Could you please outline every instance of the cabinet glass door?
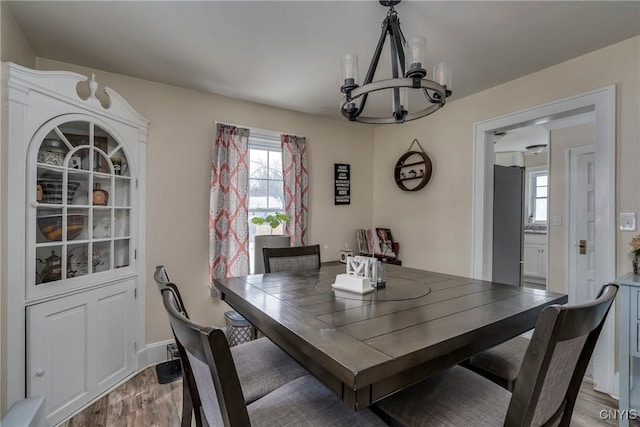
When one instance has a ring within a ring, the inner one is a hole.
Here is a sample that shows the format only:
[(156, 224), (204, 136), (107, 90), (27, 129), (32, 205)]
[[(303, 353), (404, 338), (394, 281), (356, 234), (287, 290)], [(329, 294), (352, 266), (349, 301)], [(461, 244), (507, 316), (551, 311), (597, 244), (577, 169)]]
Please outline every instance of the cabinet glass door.
[(50, 286), (52, 293), (62, 289), (55, 285), (68, 280), (69, 286), (81, 286), (92, 283), (92, 276), (129, 266), (132, 258), (131, 229), (131, 201), (133, 188), (129, 160), (121, 143), (112, 135), (92, 120), (83, 121), (79, 120), (53, 125), (39, 144), (36, 163), (36, 183), (27, 196), (35, 210), (35, 215), (29, 215), (35, 222), (35, 251), (33, 284), (37, 287)]

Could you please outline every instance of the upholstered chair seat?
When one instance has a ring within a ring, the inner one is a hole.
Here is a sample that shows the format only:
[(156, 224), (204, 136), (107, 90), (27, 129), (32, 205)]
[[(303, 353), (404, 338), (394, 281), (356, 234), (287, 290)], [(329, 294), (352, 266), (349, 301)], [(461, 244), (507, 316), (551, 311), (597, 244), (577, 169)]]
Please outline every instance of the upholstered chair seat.
[(251, 404), (247, 408), (252, 426), (272, 427), (289, 426), (335, 426), (364, 427), (387, 426), (382, 420), (369, 410), (356, 412), (349, 408), (333, 393), (312, 376), (307, 375), (290, 382)]
[(265, 337), (229, 348), (237, 370), (245, 402), (250, 403), (262, 397), (283, 385), (297, 378), (310, 373), (267, 338)]
[(377, 406), (386, 414), (399, 425), (414, 426), (425, 426), (458, 427), (462, 426), (487, 427), (502, 426), (510, 403), (511, 393), (493, 382), (469, 370), (459, 366), (455, 366), (446, 371), (441, 372), (414, 386), (403, 390), (381, 401)]
[(518, 375), (525, 354), (530, 342), (527, 338), (519, 336), (502, 344), (473, 356), (469, 360), (469, 364), (473, 370), (483, 374), (492, 379), (499, 384), (504, 386), (509, 390), (513, 390), (513, 384)]

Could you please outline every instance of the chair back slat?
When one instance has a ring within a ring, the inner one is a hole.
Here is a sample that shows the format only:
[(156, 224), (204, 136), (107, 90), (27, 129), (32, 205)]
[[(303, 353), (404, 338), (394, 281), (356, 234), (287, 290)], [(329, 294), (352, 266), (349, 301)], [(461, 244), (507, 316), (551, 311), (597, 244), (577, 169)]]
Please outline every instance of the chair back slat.
[(183, 347), (191, 366), (202, 406), (207, 422), (211, 426), (223, 425), (228, 426), (250, 426), (249, 418), (236, 369), (224, 332), (216, 328), (201, 326), (191, 321), (179, 311), (178, 300), (169, 287), (162, 290), (164, 306), (169, 316), (170, 322), (177, 340)]
[(158, 265), (154, 273), (154, 281), (155, 279), (157, 285), (160, 289), (169, 283), (170, 283), (170, 279), (167, 271), (164, 265)]
[(265, 265), (265, 273), (286, 272), (291, 272), (319, 270), (321, 265), (320, 254), (320, 245), (312, 245), (310, 246), (305, 246), (278, 248), (271, 248), (267, 247), (263, 248), (263, 257)]
[(600, 291), (595, 301), (573, 306), (550, 306), (544, 309), (538, 320), (530, 344), (527, 349), (515, 386), (505, 422), (506, 426), (555, 425), (569, 425), (575, 402), (583, 377), (609, 310), (619, 287), (614, 284), (606, 284)]

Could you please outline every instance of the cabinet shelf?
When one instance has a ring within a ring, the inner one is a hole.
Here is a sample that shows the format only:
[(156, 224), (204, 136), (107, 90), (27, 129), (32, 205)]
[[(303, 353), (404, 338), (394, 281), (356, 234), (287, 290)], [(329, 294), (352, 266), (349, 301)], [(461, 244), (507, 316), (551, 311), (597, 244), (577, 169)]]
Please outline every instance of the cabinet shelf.
[(398, 164), (394, 167), (397, 169), (401, 169), (401, 168), (413, 166), (418, 165), (424, 165), (425, 163), (425, 161), (423, 160), (421, 161), (414, 162), (408, 163)]
[(64, 243), (60, 240), (56, 241), (51, 241), (36, 243), (35, 246), (37, 248), (56, 247), (58, 247), (62, 245)]
[(37, 167), (40, 169), (46, 170), (54, 172), (62, 173), (62, 172), (67, 169), (61, 166), (57, 166), (46, 163), (37, 163)]
[(423, 177), (423, 175), (421, 175), (419, 176), (396, 179), (396, 182), (410, 181), (411, 180), (422, 179)]

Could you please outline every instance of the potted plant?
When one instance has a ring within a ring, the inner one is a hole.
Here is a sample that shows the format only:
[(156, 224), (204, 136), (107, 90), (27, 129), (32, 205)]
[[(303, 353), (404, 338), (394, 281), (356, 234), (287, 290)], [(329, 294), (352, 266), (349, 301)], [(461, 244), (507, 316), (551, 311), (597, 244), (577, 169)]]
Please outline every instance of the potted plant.
[[(284, 235), (263, 234), (255, 236), (254, 253), (254, 274), (260, 274), (264, 273), (264, 266), (263, 253), (262, 249), (265, 247), (290, 247), (290, 236)], [(250, 221), (258, 226), (262, 226), (267, 225), (271, 227), (271, 232), (287, 222), (290, 218), (289, 216), (283, 213), (268, 214), (266, 217), (253, 217)]]
[(632, 254), (633, 258), (632, 261), (633, 273), (637, 275), (638, 273), (638, 262), (640, 258), (640, 235), (637, 235), (631, 240), (627, 247), (627, 253)]

